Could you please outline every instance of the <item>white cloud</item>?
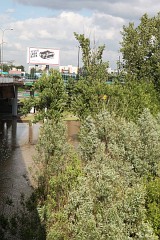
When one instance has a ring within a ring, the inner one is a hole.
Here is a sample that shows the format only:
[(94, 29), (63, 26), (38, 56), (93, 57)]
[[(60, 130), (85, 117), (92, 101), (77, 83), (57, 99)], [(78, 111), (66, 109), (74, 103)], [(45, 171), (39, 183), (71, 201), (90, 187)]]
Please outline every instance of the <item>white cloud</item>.
[(134, 19), (135, 16), (139, 16), (139, 17), (146, 12), (151, 13), (153, 13), (152, 9), (156, 10), (155, 9), (155, 6), (158, 12), (160, 8), (160, 1), (158, 0), (135, 0), (133, 1), (123, 0), (80, 0), (82, 1), (76, 0), (64, 0), (60, 1), (54, 0), (23, 0), (13, 0), (16, 2), (26, 5), (35, 6), (39, 6), (47, 8), (50, 8), (54, 10), (64, 10), (79, 11), (83, 9), (90, 9), (90, 10), (102, 12), (107, 13), (111, 15), (123, 17), (123, 18)]
[(10, 8), (6, 10), (6, 13), (14, 13), (16, 11), (14, 10), (16, 9)]
[[(110, 45), (111, 49), (108, 50), (113, 51), (118, 51), (118, 43), (120, 32), (121, 25), (124, 21), (120, 18), (115, 18), (105, 14), (95, 13), (89, 17), (81, 16), (80, 14), (71, 12), (61, 12), (58, 16), (50, 18), (44, 18), (30, 19), (23, 21), (14, 22), (14, 34), (10, 36), (14, 50), (18, 49), (22, 51), (21, 61), (25, 64), (26, 58), (23, 54), (24, 54), (27, 47), (51, 47), (60, 49), (61, 55), (61, 64), (64, 65), (73, 64), (77, 64), (77, 49), (78, 43), (74, 36), (73, 32), (83, 33), (92, 40), (96, 40), (97, 45), (107, 44), (106, 46)], [(106, 41), (112, 41), (112, 45)], [(19, 42), (19, 44), (16, 43)]]
[[(116, 62), (118, 59), (120, 45), (121, 37), (120, 31), (122, 30), (123, 25), (127, 25), (129, 21), (139, 22), (140, 17), (145, 13), (156, 15), (156, 14), (160, 8), (160, 0), (136, 0), (132, 1), (124, 0), (80, 0), (64, 0), (60, 1), (54, 0), (12, 0), (16, 3), (15, 8), (20, 5), (22, 7), (26, 5), (29, 12), (29, 4), (31, 6), (30, 10), (36, 13), (33, 18), (28, 18), (27, 14), (24, 20), (23, 17), (23, 11), (19, 11), (21, 14), (21, 22), (18, 18), (18, 14), (11, 18), (11, 15), (14, 9), (12, 8), (7, 8), (6, 12), (9, 14), (0, 14), (1, 21), (5, 23), (5, 26), (14, 28), (14, 32), (5, 32), (5, 41), (7, 41), (5, 54), (7, 59), (14, 58), (16, 63), (21, 64), (27, 67), (26, 61), (27, 47), (51, 47), (60, 49), (60, 61), (62, 65), (66, 65), (70, 64), (75, 65), (77, 64), (78, 43), (75, 38), (73, 32), (84, 33), (86, 37), (90, 37), (91, 41), (95, 41), (97, 45), (106, 44), (105, 56), (106, 60), (109, 60), (111, 67), (116, 67)], [(43, 9), (44, 15), (38, 15), (39, 10), (42, 14)], [(49, 12), (46, 11), (50, 8)]]

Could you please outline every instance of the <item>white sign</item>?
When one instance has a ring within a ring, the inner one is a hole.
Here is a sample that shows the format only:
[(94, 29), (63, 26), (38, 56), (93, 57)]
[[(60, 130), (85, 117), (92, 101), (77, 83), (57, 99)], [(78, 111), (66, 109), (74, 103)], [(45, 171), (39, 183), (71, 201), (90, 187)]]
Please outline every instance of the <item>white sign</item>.
[(59, 51), (58, 49), (46, 48), (39, 48), (29, 47), (27, 53), (27, 63), (32, 64), (36, 64), (36, 65), (40, 64), (49, 65), (59, 65)]

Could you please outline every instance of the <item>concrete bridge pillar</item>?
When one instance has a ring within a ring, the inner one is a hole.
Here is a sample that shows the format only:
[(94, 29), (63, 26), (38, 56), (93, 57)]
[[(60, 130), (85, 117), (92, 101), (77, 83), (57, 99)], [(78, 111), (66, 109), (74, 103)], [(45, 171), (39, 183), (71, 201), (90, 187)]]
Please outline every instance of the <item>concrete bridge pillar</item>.
[(13, 99), (12, 97), (11, 103), (12, 101), (12, 116), (17, 116), (18, 112), (18, 86), (14, 86), (14, 91), (15, 95)]

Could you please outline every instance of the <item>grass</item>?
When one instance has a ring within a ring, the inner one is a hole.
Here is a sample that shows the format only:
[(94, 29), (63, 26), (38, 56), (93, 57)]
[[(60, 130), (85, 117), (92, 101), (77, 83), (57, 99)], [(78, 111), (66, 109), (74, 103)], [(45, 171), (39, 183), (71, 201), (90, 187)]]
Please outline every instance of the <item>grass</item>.
[[(35, 114), (31, 113), (25, 116), (24, 115), (20, 116), (20, 120), (23, 122), (24, 121), (25, 122), (29, 122), (34, 120), (34, 115)], [(65, 113), (64, 116), (64, 120), (67, 121), (75, 121), (79, 120), (78, 117), (77, 117), (70, 113)]]
[(78, 117), (74, 116), (72, 113), (66, 112), (63, 114), (64, 120), (68, 121), (72, 121), (71, 120), (73, 121), (76, 120), (74, 121), (79, 120)]
[(20, 121), (24, 122), (22, 121), (26, 122), (29, 122), (33, 120), (34, 118), (34, 114), (29, 114), (25, 116), (23, 115), (19, 117)]

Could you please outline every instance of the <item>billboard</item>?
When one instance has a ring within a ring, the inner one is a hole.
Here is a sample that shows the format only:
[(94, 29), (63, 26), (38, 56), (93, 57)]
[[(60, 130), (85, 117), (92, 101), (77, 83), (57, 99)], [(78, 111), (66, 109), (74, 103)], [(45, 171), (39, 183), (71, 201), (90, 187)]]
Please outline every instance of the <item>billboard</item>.
[(27, 63), (31, 64), (35, 64), (37, 65), (41, 64), (48, 65), (59, 65), (59, 51), (58, 49), (46, 48), (39, 48), (29, 47), (27, 50)]

